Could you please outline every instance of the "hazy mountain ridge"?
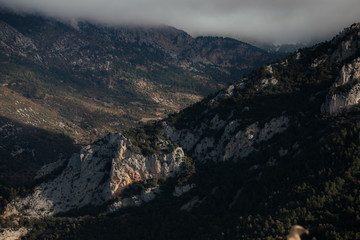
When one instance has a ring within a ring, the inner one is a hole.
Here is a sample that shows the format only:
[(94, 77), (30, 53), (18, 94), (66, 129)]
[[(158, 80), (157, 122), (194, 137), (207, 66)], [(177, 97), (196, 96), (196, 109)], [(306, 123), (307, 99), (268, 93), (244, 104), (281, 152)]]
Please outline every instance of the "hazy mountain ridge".
[[(237, 82), (196, 104), (162, 121), (151, 123), (123, 134), (131, 143), (128, 148), (139, 156), (159, 156), (164, 142), (175, 148), (178, 143), (185, 151), (185, 155), (193, 157), (195, 161), (184, 161), (182, 176), (155, 183), (158, 189), (152, 202), (143, 201), (141, 207), (133, 208), (121, 204), (114, 216), (72, 220), (55, 219), (51, 221), (44, 219), (22, 221), (21, 225), (33, 228), (29, 235), (29, 239), (41, 236), (57, 239), (83, 239), (101, 235), (110, 238), (122, 237), (126, 239), (140, 238), (145, 239), (250, 239), (259, 238), (280, 239), (293, 224), (300, 224), (310, 229), (310, 239), (355, 239), (359, 237), (360, 215), (358, 192), (360, 171), (359, 150), (360, 143), (359, 102), (345, 100), (335, 112), (326, 110), (327, 102), (334, 96), (340, 95), (342, 99), (357, 99), (359, 72), (357, 65), (360, 54), (360, 24), (354, 24), (332, 40), (300, 51), (255, 71)], [(126, 198), (134, 196), (136, 202), (154, 186), (143, 181), (128, 185)], [(75, 208), (75, 212), (64, 216), (82, 215), (87, 213)], [(182, 186), (185, 190), (180, 194), (175, 194), (175, 190)], [(75, 222), (70, 235), (68, 230), (71, 221)], [(98, 214), (100, 209), (87, 209)], [(18, 198), (13, 204), (24, 201)], [(45, 233), (44, 224), (49, 230)], [(26, 198), (34, 199), (31, 194)]]
[[(258, 48), (234, 39), (218, 37), (201, 37), (193, 38), (185, 32), (172, 27), (166, 26), (151, 27), (131, 26), (108, 27), (100, 25), (96, 25), (86, 22), (78, 22), (75, 27), (70, 26), (57, 21), (34, 16), (26, 16), (22, 18), (17, 15), (6, 14), (2, 14), (2, 20), (11, 25), (9, 26), (2, 26), (10, 32), (18, 30), (25, 38), (21, 39), (20, 35), (16, 35), (15, 47), (22, 45), (23, 49), (28, 49), (29, 53), (32, 51), (41, 51), (40, 58), (45, 58), (43, 64), (50, 65), (51, 61), (47, 60), (54, 58), (63, 65), (67, 62), (58, 60), (66, 58), (71, 59), (71, 54), (75, 54), (80, 51), (80, 55), (86, 55), (84, 49), (93, 47), (107, 54), (101, 59), (93, 59), (91, 55), (87, 55), (89, 58), (87, 64), (93, 64), (90, 68), (105, 62), (105, 58), (111, 62), (111, 53), (113, 50), (121, 52), (125, 52), (124, 45), (128, 43), (133, 43), (140, 48), (143, 43), (151, 49), (141, 49), (152, 52), (156, 57), (165, 58), (186, 62), (188, 64), (199, 63), (205, 65), (213, 65), (217, 66), (220, 64), (209, 58), (207, 54), (200, 54), (195, 57), (186, 53), (194, 50), (193, 54), (204, 53), (203, 46), (211, 44), (211, 49), (205, 50), (208, 53), (212, 51), (232, 50), (239, 57), (244, 57), (244, 52), (251, 50), (256, 56), (245, 55), (245, 59), (251, 60), (258, 56), (264, 57), (258, 60), (269, 60), (270, 55)], [(118, 58), (122, 61), (131, 61), (133, 57), (136, 57), (136, 49), (131, 49), (134, 55), (127, 56), (123, 56), (116, 54), (112, 57)], [(228, 57), (233, 58), (233, 62), (224, 67), (232, 67), (241, 69), (244, 66), (234, 59), (234, 53)], [(142, 55), (144, 61), (149, 60), (149, 56), (145, 54)], [(252, 61), (247, 66), (255, 66)], [(163, 53), (156, 52), (154, 49), (161, 50)], [(76, 65), (72, 61), (67, 64)], [(48, 32), (45, 39), (44, 32)], [(67, 39), (73, 40), (71, 44)]]
[[(79, 108), (90, 108), (104, 111), (105, 115), (118, 115), (113, 120), (114, 127), (107, 129), (112, 131), (126, 128), (129, 119), (156, 118), (161, 117), (170, 112), (177, 111), (189, 104), (197, 101), (207, 94), (215, 91), (252, 69), (271, 60), (272, 56), (259, 49), (235, 40), (219, 38), (194, 38), (182, 31), (168, 26), (151, 27), (129, 26), (109, 27), (82, 22), (67, 24), (54, 20), (31, 15), (21, 16), (5, 12), (1, 14), (0, 52), (2, 53), (1, 84), (31, 99), (37, 99), (36, 103), (54, 108), (62, 116), (66, 115), (63, 110), (68, 105), (74, 105), (69, 98), (80, 102)], [(93, 121), (87, 122), (81, 121), (71, 121), (86, 131), (93, 130), (101, 132), (107, 126)], [(64, 102), (54, 104), (46, 99), (47, 96), (54, 98), (60, 97)], [(81, 120), (84, 109), (79, 109), (77, 118)], [(105, 135), (100, 132), (97, 137)]]
[[(63, 135), (74, 140), (74, 144), (88, 144), (110, 132), (122, 131), (138, 123), (165, 117), (168, 113), (177, 111), (201, 99), (209, 93), (216, 91), (253, 68), (271, 60), (273, 56), (239, 41), (220, 38), (194, 38), (183, 31), (167, 26), (148, 27), (142, 26), (107, 26), (84, 22), (66, 22), (34, 15), (20, 15), (0, 9), (0, 116), (7, 120), (1, 124), (26, 125), (54, 134), (54, 140)], [(6, 170), (12, 159), (16, 162), (23, 157), (36, 164), (31, 164), (34, 168), (28, 169), (29, 176), (20, 176), (25, 182), (32, 178), (35, 171), (39, 167), (38, 160), (25, 150), (14, 157), (6, 159), (3, 172), (11, 172), (15, 169)], [(67, 150), (61, 151), (61, 142), (52, 142), (58, 154), (67, 155)], [(59, 158), (50, 154), (48, 159), (42, 158), (41, 162), (46, 164)], [(2, 144), (5, 156), (11, 156), (12, 149)], [(30, 150), (37, 149), (37, 155), (41, 155), (41, 146), (32, 145)], [(230, 41), (231, 47), (225, 46)], [(252, 58), (251, 52), (257, 55)]]

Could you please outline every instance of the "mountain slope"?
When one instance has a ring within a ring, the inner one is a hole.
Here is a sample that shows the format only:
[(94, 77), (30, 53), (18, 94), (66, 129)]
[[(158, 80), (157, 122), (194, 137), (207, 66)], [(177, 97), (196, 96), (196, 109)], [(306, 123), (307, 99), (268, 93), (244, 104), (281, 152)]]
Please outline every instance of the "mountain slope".
[(164, 135), (176, 142), (193, 154), (194, 157), (216, 161), (236, 160), (247, 156), (254, 150), (262, 150), (254, 148), (259, 143), (270, 139), (276, 134), (284, 131), (290, 126), (298, 123), (307, 116), (320, 116), (321, 112), (333, 114), (352, 108), (358, 104), (358, 67), (359, 46), (358, 25), (354, 25), (343, 34), (326, 43), (300, 51), (286, 58), (255, 71), (248, 76), (211, 97), (180, 112), (180, 114), (175, 114), (166, 121), (168, 126), (164, 129)]
[[(83, 209), (80, 205), (74, 205), (74, 211), (61, 214), (70, 218), (44, 218), (20, 220), (20, 225), (32, 229), (27, 238), (80, 239), (95, 239), (100, 236), (111, 239), (282, 239), (293, 224), (301, 224), (311, 231), (307, 239), (358, 239), (360, 223), (359, 181), (360, 173), (360, 120), (358, 96), (360, 44), (360, 24), (354, 24), (330, 41), (302, 50), (253, 72), (239, 81), (196, 104), (162, 121), (151, 123), (124, 133), (129, 142), (128, 149), (139, 157), (157, 158), (163, 155), (163, 146), (168, 144), (173, 149), (184, 149), (183, 166), (178, 176), (162, 180), (156, 191), (147, 176), (139, 182), (133, 182), (113, 196), (113, 201), (105, 202), (103, 208), (95, 207)], [(7, 207), (6, 215), (20, 211), (20, 218), (33, 210), (42, 211), (22, 203), (33, 201), (47, 191), (39, 185), (35, 193), (16, 199)], [(69, 163), (62, 174), (73, 171)], [(88, 213), (94, 216), (85, 219), (80, 217)], [(110, 180), (114, 175), (110, 172), (104, 180)], [(47, 185), (55, 185), (56, 180), (50, 180)], [(105, 189), (100, 184), (98, 189), (97, 194)], [(91, 152), (92, 146), (82, 150)], [(89, 160), (84, 154), (84, 165)], [(123, 168), (132, 166), (129, 161)], [(12, 206), (18, 206), (14, 212)], [(101, 215), (113, 211), (110, 215)], [(10, 222), (15, 219), (8, 216)]]
[(246, 78), (193, 106), (171, 116), (164, 124), (164, 135), (176, 142), (188, 152), (194, 159), (206, 163), (197, 165), (198, 172), (195, 182), (199, 190), (193, 194), (204, 201), (193, 211), (195, 215), (209, 213), (215, 214), (206, 221), (212, 222), (221, 229), (215, 234), (203, 235), (229, 239), (279, 238), (293, 224), (300, 223), (311, 230), (310, 238), (323, 239), (354, 239), (358, 237), (360, 206), (357, 199), (359, 184), (356, 179), (359, 175), (359, 102), (358, 98), (360, 43), (360, 24), (354, 24), (332, 40), (301, 51), (252, 73)]
[[(104, 136), (106, 132), (124, 130), (135, 121), (145, 118), (155, 118), (164, 117), (167, 113), (177, 111), (189, 104), (199, 101), (202, 97), (221, 88), (226, 84), (237, 79), (250, 70), (273, 59), (271, 55), (262, 50), (236, 40), (219, 38), (193, 38), (185, 32), (166, 26), (153, 27), (125, 26), (114, 27), (97, 25), (86, 22), (73, 22), (66, 24), (53, 19), (48, 19), (33, 15), (22, 16), (2, 11), (0, 15), (0, 38), (1, 84), (35, 101), (39, 104), (52, 108), (62, 117), (68, 118), (69, 112), (67, 105), (73, 106), (74, 98), (78, 103), (78, 110), (70, 113), (76, 117), (70, 121), (86, 131), (89, 139)], [(90, 110), (94, 109), (102, 111), (102, 117), (113, 114), (112, 127), (104, 127), (104, 122), (93, 120), (92, 118), (100, 119)], [(83, 121), (83, 114), (89, 116), (89, 121)], [(51, 101), (54, 97), (57, 104)]]
[[(147, 27), (135, 26), (106, 26), (85, 22), (64, 22), (35, 15), (21, 15), (0, 9), (0, 117), (7, 120), (1, 124), (26, 125), (44, 130), (55, 136), (64, 135), (72, 139), (75, 144), (88, 144), (112, 132), (124, 131), (140, 122), (161, 119), (169, 113), (178, 111), (186, 106), (199, 101), (209, 93), (216, 91), (232, 81), (238, 78), (251, 69), (271, 60), (273, 56), (259, 49), (235, 40), (219, 38), (194, 38), (182, 31), (168, 26)], [(20, 176), (26, 181), (34, 177), (34, 173), (40, 166), (36, 162), (48, 163), (57, 160), (61, 154), (68, 156), (69, 152), (64, 149), (55, 158), (52, 153), (40, 161), (31, 156), (25, 157), (29, 162), (29, 176)], [(16, 171), (10, 164), (4, 164), (4, 172)], [(11, 155), (12, 149), (2, 144), (7, 157)], [(9, 163), (11, 158), (4, 158), (0, 161)], [(19, 133), (19, 142), (26, 142)], [(44, 155), (49, 152), (45, 150), (39, 155)], [(59, 144), (53, 141), (54, 147)], [(39, 153), (41, 148), (35, 147)]]

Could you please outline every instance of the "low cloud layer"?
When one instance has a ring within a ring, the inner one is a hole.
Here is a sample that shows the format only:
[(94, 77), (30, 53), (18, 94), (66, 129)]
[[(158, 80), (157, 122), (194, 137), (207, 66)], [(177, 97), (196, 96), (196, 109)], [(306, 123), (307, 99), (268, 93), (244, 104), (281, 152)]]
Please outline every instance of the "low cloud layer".
[(240, 39), (252, 39), (263, 42), (290, 43), (302, 42), (317, 39), (325, 39), (337, 33), (345, 27), (360, 21), (360, 0), (220, 0), (120, 0), (0, 0), (0, 6), (23, 12), (38, 13), (58, 18), (65, 19), (90, 20), (103, 23), (114, 24), (134, 23), (139, 24), (167, 24), (184, 30), (193, 35), (218, 35), (236, 37)]

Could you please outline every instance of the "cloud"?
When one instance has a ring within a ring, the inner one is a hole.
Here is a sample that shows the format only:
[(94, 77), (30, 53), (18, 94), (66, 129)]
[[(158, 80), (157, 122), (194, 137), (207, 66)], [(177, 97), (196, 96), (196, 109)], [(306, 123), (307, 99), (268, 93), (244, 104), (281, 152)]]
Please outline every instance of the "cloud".
[(130, 23), (141, 24), (167, 24), (184, 30), (194, 35), (219, 35), (255, 39), (259, 41), (283, 43), (301, 42), (313, 39), (328, 38), (354, 22), (360, 21), (360, 0), (354, 0), (220, 0), (111, 0), (0, 0), (0, 5), (20, 12), (37, 13), (62, 19), (88, 20), (110, 24), (126, 24)]

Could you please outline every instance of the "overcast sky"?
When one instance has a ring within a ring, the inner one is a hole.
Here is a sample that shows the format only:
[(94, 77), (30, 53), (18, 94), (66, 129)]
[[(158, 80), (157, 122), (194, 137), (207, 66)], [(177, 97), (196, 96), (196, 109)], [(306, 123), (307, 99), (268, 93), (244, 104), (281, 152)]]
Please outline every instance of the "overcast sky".
[(142, 24), (167, 24), (186, 31), (194, 36), (201, 35), (216, 35), (236, 37), (240, 39), (252, 39), (264, 42), (287, 43), (302, 42), (319, 38), (323, 39), (328, 38), (355, 22), (360, 22), (360, 0), (0, 0), (0, 5), (24, 12), (35, 12), (63, 19), (90, 20), (104, 23), (117, 24), (131, 23)]

